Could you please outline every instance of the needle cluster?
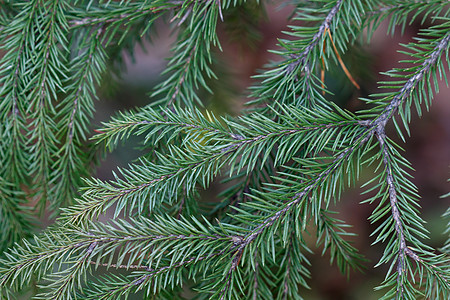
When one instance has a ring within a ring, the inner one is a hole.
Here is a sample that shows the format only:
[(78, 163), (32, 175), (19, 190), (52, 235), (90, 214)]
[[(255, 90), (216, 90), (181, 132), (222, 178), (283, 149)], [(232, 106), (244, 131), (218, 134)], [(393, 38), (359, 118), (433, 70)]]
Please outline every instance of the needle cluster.
[[(421, 218), (418, 188), (410, 181), (412, 168), (399, 145), (387, 134), (386, 126), (394, 123), (396, 133), (407, 143), (412, 115), (430, 107), (440, 79), (448, 81), (450, 38), (450, 10), (447, 1), (365, 0), (289, 1), (292, 11), (287, 39), (279, 39), (278, 60), (255, 77), (248, 108), (239, 116), (219, 115), (205, 108), (204, 93), (215, 93), (213, 80), (220, 81), (215, 68), (221, 49), (217, 28), (223, 23), (241, 34), (244, 29), (231, 23), (257, 24), (264, 8), (262, 1), (228, 0), (177, 1), (173, 0), (105, 1), (34, 0), (28, 1), (0, 1), (0, 46), (4, 54), (0, 62), (0, 264), (0, 297), (8, 299), (31, 287), (34, 299), (117, 299), (141, 292), (149, 299), (183, 299), (193, 294), (200, 299), (301, 299), (310, 277), (311, 234), (321, 254), (329, 253), (331, 261), (345, 274), (362, 271), (368, 261), (349, 240), (351, 226), (336, 218), (335, 206), (344, 190), (360, 182), (363, 169), (376, 170), (361, 188), (367, 197), (362, 203), (375, 203), (369, 222), (375, 224), (374, 241), (385, 247), (377, 265), (388, 265), (385, 279), (375, 288), (383, 291), (382, 299), (448, 299), (450, 292), (450, 241), (439, 251), (426, 244), (428, 233)], [(154, 88), (151, 104), (118, 114), (94, 131), (92, 126), (99, 85), (121, 61), (121, 52), (132, 52), (136, 43), (153, 38), (155, 21), (172, 25), (177, 38), (161, 83)], [(390, 34), (419, 19), (428, 24), (404, 49), (409, 67), (394, 69), (386, 73), (392, 80), (379, 83), (380, 92), (361, 99), (365, 109), (353, 113), (335, 103), (323, 77), (332, 69), (338, 70), (358, 89), (358, 78), (345, 63), (345, 54), (363, 43), (367, 43), (382, 21), (388, 20)], [(118, 169), (111, 181), (91, 177), (101, 149), (111, 150), (134, 135), (143, 139), (145, 154), (125, 168)], [(39, 234), (32, 231), (37, 213), (52, 210), (56, 222)], [(228, 188), (205, 206), (199, 192), (222, 180)], [(247, 34), (250, 40), (254, 29), (251, 25)]]

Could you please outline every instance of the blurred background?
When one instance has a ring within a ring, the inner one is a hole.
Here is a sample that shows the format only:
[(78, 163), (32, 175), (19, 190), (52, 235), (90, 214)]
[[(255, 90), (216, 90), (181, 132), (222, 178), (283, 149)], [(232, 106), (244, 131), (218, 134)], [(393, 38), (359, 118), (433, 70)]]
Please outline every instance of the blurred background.
[[(255, 23), (245, 10), (238, 12), (241, 26), (248, 26), (239, 34), (240, 28), (228, 28), (221, 23), (219, 27), (220, 40), (223, 48), (218, 65), (219, 80), (228, 84), (226, 89), (218, 87), (213, 95), (203, 95), (207, 108), (219, 114), (239, 115), (248, 99), (248, 88), (254, 80), (250, 77), (257, 74), (271, 60), (277, 61), (281, 59), (267, 50), (277, 49), (277, 38), (289, 38), (281, 32), (288, 30), (288, 18), (292, 11), (292, 7), (279, 8), (275, 5), (267, 4), (265, 13), (259, 12), (261, 19)], [(411, 135), (404, 145), (395, 134), (393, 128), (387, 128), (388, 135), (405, 148), (405, 156), (415, 169), (412, 180), (418, 188), (421, 196), (421, 210), (431, 237), (430, 244), (438, 249), (446, 240), (444, 233), (446, 222), (441, 216), (449, 206), (449, 201), (439, 197), (449, 192), (450, 132), (450, 90), (441, 79), (440, 91), (434, 98), (432, 108), (420, 118), (414, 113), (411, 125)], [(382, 294), (372, 290), (383, 281), (387, 266), (373, 268), (381, 256), (384, 245), (370, 246), (374, 239), (370, 235), (376, 227), (367, 220), (375, 206), (358, 203), (364, 199), (358, 187), (347, 191), (337, 205), (338, 217), (353, 226), (350, 230), (358, 235), (350, 240), (368, 259), (364, 273), (351, 273), (349, 277), (341, 274), (335, 265), (330, 266), (329, 257), (320, 255), (321, 249), (315, 248), (313, 238), (311, 243), (316, 255), (310, 255), (312, 276), (309, 282), (312, 289), (304, 291), (304, 299), (367, 299), (378, 299)], [(148, 95), (157, 83), (161, 82), (165, 76), (160, 74), (165, 68), (171, 47), (175, 40), (174, 28), (159, 21), (156, 25), (157, 36), (152, 40), (136, 46), (133, 58), (127, 53), (122, 54), (126, 71), (121, 78), (110, 77), (101, 92), (101, 101), (96, 102), (97, 108), (95, 122), (97, 127), (119, 111), (146, 105), (152, 101)], [(407, 57), (397, 51), (402, 49), (399, 43), (409, 43), (420, 29), (430, 24), (414, 23), (406, 27), (403, 36), (398, 29), (394, 35), (387, 35), (387, 23), (382, 23), (373, 37), (369, 46), (363, 45), (343, 56), (344, 61), (361, 88), (357, 91), (339, 67), (326, 74), (326, 84), (334, 94), (333, 101), (352, 111), (358, 110), (364, 104), (357, 98), (365, 97), (377, 91), (377, 81), (389, 79), (379, 73), (400, 66), (399, 61)], [(139, 142), (132, 139), (107, 156), (98, 168), (96, 176), (102, 179), (112, 179), (112, 170), (118, 167), (124, 167), (138, 157), (140, 152), (134, 148)], [(212, 186), (209, 193), (218, 194), (222, 188), (219, 182)], [(372, 170), (368, 170), (361, 177), (361, 184), (371, 175)]]

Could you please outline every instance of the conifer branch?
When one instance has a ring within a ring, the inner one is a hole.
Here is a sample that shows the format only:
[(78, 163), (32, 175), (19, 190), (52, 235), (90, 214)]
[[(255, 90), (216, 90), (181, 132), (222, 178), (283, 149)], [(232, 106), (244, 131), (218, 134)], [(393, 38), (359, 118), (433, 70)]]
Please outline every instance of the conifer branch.
[[(436, 15), (440, 15), (441, 11), (445, 9), (445, 5), (449, 3), (445, 0), (417, 0), (413, 1), (404, 0), (400, 1), (396, 1), (391, 4), (380, 6), (375, 9), (368, 12), (367, 15), (370, 16), (377, 16), (382, 15), (386, 16), (393, 13), (413, 12), (412, 19), (408, 20), (410, 23), (412, 23), (419, 14), (420, 12), (425, 11), (432, 12)], [(392, 21), (398, 21), (402, 20), (403, 22), (407, 21), (407, 18), (398, 18), (397, 20), (395, 19)], [(417, 13), (413, 11), (417, 9)]]
[[(300, 46), (290, 41), (283, 41), (282, 46), (286, 48), (286, 53), (280, 52), (278, 53), (287, 56), (286, 60), (278, 64), (277, 67), (267, 71), (263, 74), (258, 76), (262, 81), (261, 86), (254, 87), (253, 97), (262, 98), (249, 103), (259, 105), (264, 99), (276, 100), (281, 103), (285, 102), (290, 104), (299, 102), (308, 107), (317, 102), (322, 102), (323, 96), (316, 91), (319, 89), (318, 79), (313, 73), (315, 69), (315, 59), (314, 55), (320, 42), (323, 38), (333, 19), (339, 11), (342, 1), (338, 0), (333, 7), (328, 10), (326, 15), (314, 34), (305, 34), (301, 31), (302, 27), (293, 27), (298, 33), (294, 31), (293, 35), (298, 35)], [(301, 48), (294, 53), (293, 48)]]
[(152, 284), (153, 278), (172, 271), (189, 266), (191, 264), (197, 263), (214, 258), (223, 256), (222, 255), (227, 251), (223, 250), (218, 252), (205, 255), (198, 257), (192, 257), (169, 266), (165, 266), (155, 269), (147, 268), (144, 272), (144, 274), (123, 285), (114, 288), (110, 288), (107, 292), (99, 292), (95, 298), (91, 294), (88, 299), (99, 299), (103, 300), (110, 299), (115, 299), (114, 297), (124, 294), (128, 292), (132, 289), (136, 289), (147, 284)]
[(3, 57), (1, 63), (1, 93), (2, 101), (0, 101), (1, 120), (5, 127), (2, 131), (2, 148), (6, 149), (5, 154), (5, 179), (13, 181), (17, 180), (26, 181), (29, 163), (28, 158), (28, 152), (23, 132), (26, 128), (25, 105), (26, 101), (25, 97), (26, 91), (20, 76), (20, 71), (27, 68), (27, 63), (30, 58), (29, 47), (29, 41), (25, 38), (32, 30), (32, 20), (37, 12), (38, 8), (37, 3), (30, 3), (23, 7), (22, 15), (12, 21), (12, 25), (2, 32), (2, 40), (8, 41), (7, 53)]
[(424, 78), (425, 74), (429, 72), (432, 67), (436, 65), (437, 60), (441, 57), (444, 51), (448, 51), (450, 39), (450, 33), (447, 32), (443, 37), (438, 40), (436, 45), (433, 50), (421, 65), (419, 70), (414, 73), (397, 93), (388, 106), (386, 106), (383, 112), (379, 117), (374, 120), (373, 125), (380, 126), (383, 128), (387, 125), (386, 124), (393, 116), (398, 111), (400, 106), (404, 104), (404, 102), (411, 94), (416, 87), (421, 81)]
[(400, 289), (397, 292), (396, 298), (403, 298), (404, 288), (402, 282), (403, 281), (404, 273), (406, 273), (405, 258), (405, 254), (407, 247), (402, 222), (402, 218), (398, 206), (397, 195), (396, 188), (394, 184), (394, 177), (392, 173), (392, 167), (389, 160), (390, 155), (386, 149), (385, 142), (386, 137), (384, 131), (384, 126), (382, 126), (377, 128), (376, 136), (379, 142), (380, 146), (383, 156), (383, 162), (385, 167), (386, 175), (386, 180), (388, 187), (390, 203), (392, 213), (392, 217), (394, 221), (398, 242), (399, 246), (397, 264), (397, 283)]
[(170, 0), (166, 1), (145, 1), (144, 4), (140, 3), (133, 3), (119, 4), (111, 3), (100, 5), (94, 9), (91, 8), (86, 11), (81, 11), (75, 10), (69, 11), (70, 16), (69, 27), (74, 28), (88, 26), (94, 26), (102, 24), (107, 25), (111, 23), (122, 24), (160, 12), (166, 12), (178, 9), (186, 5), (185, 1)]
[[(118, 180), (108, 183), (97, 180), (89, 182), (90, 188), (89, 192), (84, 194), (78, 204), (65, 215), (71, 223), (93, 218), (115, 203), (119, 203), (118, 207), (115, 212), (116, 217), (125, 207), (125, 202), (131, 199), (138, 199), (150, 193), (149, 204), (150, 210), (164, 201), (172, 202), (177, 199), (177, 194), (173, 192), (181, 185), (185, 186), (186, 192), (190, 193), (199, 179), (205, 187), (226, 163), (232, 162), (237, 163), (239, 154), (244, 153), (247, 148), (259, 145), (273, 145), (273, 141), (286, 137), (283, 143), (287, 144), (291, 138), (300, 138), (306, 133), (323, 134), (322, 130), (339, 128), (358, 124), (353, 121), (339, 121), (327, 124), (321, 124), (319, 120), (315, 119), (313, 124), (309, 124), (293, 129), (281, 129), (271, 131), (272, 127), (264, 134), (246, 137), (241, 134), (229, 133), (230, 139), (223, 141), (222, 134), (219, 125), (211, 127), (211, 123), (206, 125), (199, 122), (186, 126), (184, 122), (179, 123), (181, 117), (167, 111), (167, 117), (173, 120), (173, 116), (177, 118), (174, 127), (172, 122), (160, 120), (146, 122), (145, 125), (168, 125), (177, 131), (184, 128), (196, 129), (198, 126), (201, 132), (215, 133), (219, 130), (220, 135), (217, 139), (211, 138), (211, 145), (201, 147), (198, 151), (194, 151), (188, 155), (182, 152), (187, 150), (172, 147), (173, 153), (168, 158), (164, 158), (163, 164), (154, 164), (146, 160), (140, 165), (131, 165), (129, 170), (120, 171), (129, 182)], [(125, 128), (120, 120), (118, 131), (125, 135), (127, 129), (137, 127), (135, 121), (125, 123)], [(254, 168), (254, 163), (245, 163), (248, 158), (241, 157), (236, 173), (246, 165), (248, 172)], [(117, 136), (116, 126), (112, 124), (111, 130), (103, 130), (99, 137)], [(141, 171), (144, 165), (152, 165), (153, 172)], [(160, 191), (158, 202), (155, 195), (150, 191)], [(191, 145), (185, 148), (197, 149), (197, 145)], [(142, 211), (143, 207), (138, 201), (138, 211)], [(240, 125), (229, 122), (229, 126), (239, 127)], [(208, 170), (207, 174), (202, 175), (199, 170)], [(289, 159), (287, 157), (279, 159), (280, 163)], [(127, 208), (130, 212), (134, 209), (134, 205)], [(157, 118), (164, 118), (159, 115), (150, 114)], [(173, 161), (181, 161), (174, 165)]]
[(372, 122), (368, 123), (377, 138), (382, 155), (382, 159), (384, 166), (385, 178), (387, 187), (394, 226), (398, 243), (397, 264), (396, 272), (397, 276), (396, 298), (402, 298), (405, 292), (405, 288), (403, 284), (407, 272), (406, 255), (419, 263), (417, 254), (407, 246), (407, 240), (405, 236), (405, 231), (397, 197), (398, 188), (395, 183), (396, 181), (391, 160), (391, 154), (387, 151), (385, 128), (387, 123), (397, 112), (411, 94), (414, 89), (424, 78), (425, 74), (429, 72), (435, 65), (445, 51), (448, 51), (448, 47), (450, 39), (450, 35), (448, 32), (442, 38), (438, 40), (435, 46), (421, 65), (416, 72), (412, 75), (395, 95), (388, 105), (384, 109), (380, 115), (375, 118)]
[(88, 121), (92, 117), (94, 109), (95, 86), (105, 69), (104, 50), (101, 44), (100, 36), (103, 32), (103, 27), (99, 26), (90, 37), (85, 48), (83, 46), (78, 58), (74, 60), (70, 70), (72, 72), (69, 81), (75, 81), (75, 88), (69, 90), (66, 98), (58, 104), (59, 112), (57, 118), (61, 120), (57, 123), (58, 131), (56, 136), (63, 144), (57, 153), (53, 168), (54, 172), (53, 189), (55, 194), (60, 195), (60, 199), (58, 199), (58, 207), (63, 203), (71, 203), (77, 194), (77, 191), (81, 185), (80, 178), (74, 178), (73, 174), (82, 174), (87, 177), (89, 169), (87, 155), (82, 155), (86, 150), (84, 149), (88, 132)]
[[(295, 60), (286, 67), (288, 71), (292, 71), (294, 69), (299, 65), (304, 67), (307, 61), (307, 58), (313, 50), (319, 43), (323, 39), (326, 34), (327, 30), (329, 30), (331, 22), (338, 12), (341, 6), (343, 0), (338, 0), (334, 6), (330, 10), (328, 14), (323, 21), (320, 26), (318, 30), (311, 40), (307, 47), (299, 54), (293, 54), (292, 56)], [(310, 70), (309, 66), (306, 70)]]
[(133, 17), (136, 17), (136, 14), (139, 14), (139, 16), (144, 16), (148, 14), (154, 13), (159, 8), (151, 7), (149, 8), (144, 9), (142, 8), (138, 9), (133, 13), (124, 13), (113, 17), (109, 16), (110, 17), (94, 18), (96, 17), (92, 18), (87, 17), (82, 19), (76, 20), (70, 20), (68, 24), (72, 27), (87, 26), (91, 26), (99, 24), (105, 24), (117, 22), (119, 21), (122, 22)]
[(378, 138), (383, 155), (383, 160), (388, 171), (387, 176), (387, 180), (389, 188), (389, 193), (391, 201), (392, 212), (400, 245), (400, 250), (398, 268), (397, 270), (399, 278), (405, 272), (404, 267), (404, 260), (406, 245), (400, 215), (397, 207), (396, 190), (393, 184), (394, 180), (388, 162), (389, 153), (387, 153), (384, 147), (384, 142), (385, 138), (384, 129), (388, 120), (391, 119), (405, 98), (407, 98), (417, 84), (436, 62), (447, 48), (450, 38), (448, 32), (437, 44), (418, 72), (409, 79), (380, 115), (376, 117), (373, 121), (361, 121), (360, 124), (364, 126), (368, 126), (365, 134), (360, 137), (357, 143), (341, 152), (334, 160), (327, 169), (322, 172), (299, 192), (282, 208), (269, 217), (263, 220), (260, 224), (247, 234), (240, 245), (235, 258), (239, 258), (242, 254), (243, 250), (268, 228), (275, 224), (280, 218), (284, 217), (289, 210), (300, 203), (319, 182), (321, 182), (333, 172), (337, 170), (350, 155), (357, 149), (370, 140), (370, 137), (374, 135)]
[(98, 245), (99, 243), (95, 242), (90, 244), (88, 248), (84, 252), (81, 257), (79, 257), (75, 263), (63, 271), (52, 275), (47, 278), (45, 278), (51, 282), (47, 287), (52, 289), (49, 293), (42, 293), (36, 296), (37, 300), (38, 299), (67, 299), (73, 289), (75, 284), (80, 281), (80, 273), (85, 272), (88, 267), (89, 260), (92, 254)]
[(343, 274), (348, 274), (351, 268), (358, 270), (362, 269), (363, 256), (359, 254), (357, 249), (353, 247), (350, 243), (342, 238), (342, 236), (347, 236), (353, 234), (345, 232), (344, 227), (349, 227), (341, 221), (330, 217), (325, 209), (321, 209), (319, 213), (318, 232), (319, 237), (317, 243), (324, 243), (322, 255), (326, 250), (330, 249), (330, 263), (336, 260), (337, 265)]
[[(73, 145), (74, 131), (74, 125), (75, 117), (80, 109), (79, 101), (82, 101), (81, 96), (83, 89), (84, 85), (81, 83), (75, 93), (73, 102), (72, 111), (70, 115), (69, 122), (67, 126), (68, 128), (68, 134), (67, 139), (69, 145)], [(98, 43), (100, 35), (103, 31), (101, 27), (97, 29), (97, 32), (93, 39), (92, 45), (89, 50), (89, 53), (84, 64), (85, 68), (82, 72), (81, 82), (85, 82), (87, 85), (87, 78), (90, 74), (92, 76), (89, 70), (92, 65), (94, 61), (94, 51), (102, 52), (97, 49), (102, 47)], [(97, 73), (101, 73), (100, 69)], [(100, 59), (95, 59), (96, 62)]]
[[(38, 277), (46, 273), (51, 266), (48, 262), (56, 262), (61, 265), (66, 261), (71, 261), (71, 256), (77, 257), (77, 263), (65, 271), (66, 275), (59, 278), (57, 273), (56, 286), (70, 286), (74, 279), (78, 281), (79, 276), (84, 273), (94, 255), (98, 255), (102, 251), (108, 252), (119, 247), (124, 247), (125, 253), (140, 252), (145, 245), (148, 252), (151, 248), (146, 247), (152, 243), (155, 247), (164, 248), (174, 243), (185, 241), (196, 243), (203, 241), (208, 242), (201, 247), (211, 247), (221, 249), (222, 253), (228, 251), (229, 247), (218, 247), (223, 243), (231, 245), (236, 237), (216, 231), (212, 234), (201, 228), (196, 229), (194, 224), (190, 224), (185, 220), (161, 219), (154, 222), (147, 220), (135, 221), (139, 224), (152, 224), (152, 229), (145, 227), (138, 227), (134, 229), (127, 223), (115, 223), (114, 227), (97, 224), (90, 232), (84, 232), (77, 228), (64, 228), (65, 232), (57, 232), (58, 239), (64, 238), (65, 241), (61, 243), (54, 240), (54, 236), (48, 236), (43, 239), (36, 239), (36, 245), (29, 244), (24, 247), (18, 247), (17, 252), (20, 257), (6, 263), (15, 265), (0, 276), (0, 286), (4, 286), (14, 278), (30, 271), (37, 272)], [(199, 261), (200, 257), (193, 257), (186, 260), (180, 257), (180, 263), (159, 268), (159, 262), (164, 255), (164, 250), (153, 252), (149, 255), (149, 271), (153, 263), (156, 267), (148, 277), (164, 272), (173, 267), (177, 268), (190, 263)], [(59, 291), (66, 295), (71, 291), (67, 289)], [(214, 256), (205, 256), (200, 260), (213, 257)], [(194, 247), (191, 251), (201, 251)], [(185, 229), (186, 224), (191, 229)], [(109, 255), (115, 255), (113, 250)], [(43, 246), (45, 250), (38, 250)], [(132, 264), (132, 257), (128, 263)], [(162, 229), (165, 234), (160, 234)]]
[(119, 269), (148, 269), (148, 267), (140, 265), (136, 265), (130, 264), (132, 265), (126, 265), (122, 264), (120, 265), (116, 264), (102, 263), (98, 263), (94, 261), (92, 261), (88, 262), (92, 265), (93, 265), (96, 267), (100, 266), (103, 267)]
[[(181, 103), (188, 107), (192, 107), (193, 99), (199, 106), (203, 105), (197, 95), (196, 91), (200, 86), (210, 92), (210, 90), (205, 81), (205, 75), (210, 78), (215, 78), (215, 75), (209, 66), (212, 60), (211, 55), (211, 46), (220, 46), (215, 30), (218, 15), (221, 14), (220, 2), (214, 1), (207, 1), (197, 5), (193, 5), (193, 8), (187, 6), (188, 12), (181, 11), (172, 19), (181, 18), (179, 24), (184, 23), (186, 18), (190, 18), (190, 23), (182, 33), (177, 44), (173, 49), (174, 55), (171, 59), (165, 72), (171, 74), (168, 80), (162, 84), (158, 85), (152, 96), (153, 97), (162, 95), (162, 99), (157, 101), (163, 105), (172, 108), (175, 103)], [(182, 17), (182, 13), (186, 14)]]
[[(186, 111), (167, 109), (159, 111), (148, 108), (131, 115), (123, 114), (116, 118), (112, 118), (111, 122), (103, 124), (103, 128), (97, 131), (99, 133), (92, 138), (109, 146), (110, 151), (116, 145), (119, 138), (123, 138), (133, 133), (140, 135), (147, 132), (147, 136), (153, 136), (153, 132), (159, 132), (159, 138), (168, 133), (172, 133), (170, 138), (164, 142), (170, 143), (172, 138), (185, 133), (189, 135), (200, 134), (205, 135), (212, 134), (228, 138), (236, 139), (240, 139), (240, 136), (232, 133), (217, 119), (212, 115), (207, 116), (213, 120), (204, 119), (198, 110)], [(156, 139), (153, 144), (159, 141)]]
[[(63, 56), (62, 51), (66, 50), (66, 43), (65, 34), (67, 30), (67, 26), (65, 18), (56, 16), (63, 8), (62, 4), (58, 1), (48, 1), (41, 4), (41, 0), (36, 0), (36, 5), (39, 5), (40, 13), (44, 16), (42, 22), (38, 17), (34, 21), (34, 26), (46, 28), (46, 32), (37, 32), (36, 44), (31, 45), (37, 52), (40, 57), (40, 61), (37, 65), (36, 75), (31, 79), (29, 84), (34, 84), (35, 88), (30, 92), (30, 106), (28, 112), (32, 120), (29, 127), (31, 128), (29, 139), (35, 146), (31, 154), (31, 159), (33, 163), (30, 172), (35, 175), (35, 180), (34, 184), (40, 186), (37, 189), (39, 200), (39, 206), (42, 212), (45, 208), (45, 202), (48, 196), (53, 203), (54, 198), (49, 195), (50, 191), (52, 157), (56, 151), (56, 147), (57, 141), (54, 135), (56, 125), (52, 119), (55, 112), (51, 101), (56, 99), (58, 93), (63, 92), (61, 78), (64, 71), (64, 66), (61, 60)], [(59, 43), (62, 47), (57, 47)]]
[[(405, 254), (408, 256), (423, 267), (426, 268), (429, 273), (431, 273), (441, 281), (442, 281), (444, 286), (447, 291), (450, 291), (450, 277), (449, 275), (445, 275), (445, 270), (444, 270), (438, 266), (428, 262), (421, 258), (419, 256), (416, 252), (411, 249), (411, 247), (407, 247), (405, 250)], [(444, 257), (444, 262), (448, 262), (449, 258), (447, 256), (445, 259)]]
[(311, 190), (318, 186), (323, 180), (332, 174), (342, 166), (352, 153), (352, 152), (365, 143), (370, 140), (371, 135), (367, 134), (359, 138), (358, 142), (341, 152), (333, 161), (329, 166), (308, 183), (304, 187), (302, 191), (296, 193), (284, 206), (284, 207), (276, 211), (268, 217), (262, 219), (258, 226), (253, 229), (247, 234), (245, 236), (239, 244), (238, 255), (242, 255), (243, 250), (254, 241), (268, 228), (272, 226), (289, 212), (294, 207), (307, 200), (306, 199)]
[(174, 103), (180, 92), (180, 88), (182, 87), (188, 73), (187, 73), (190, 68), (193, 57), (196, 53), (196, 46), (194, 46), (191, 50), (187, 58), (186, 59), (185, 64), (180, 77), (179, 77), (175, 83), (175, 89), (168, 102), (168, 106), (170, 110), (172, 108)]
[[(376, 193), (364, 202), (378, 203), (368, 220), (377, 224), (374, 243), (382, 242), (385, 247), (378, 264), (391, 264), (380, 288), (389, 288), (383, 299), (412, 298), (419, 294), (429, 298), (448, 298), (450, 276), (446, 254), (437, 254), (424, 242), (428, 234), (420, 215), (418, 190), (408, 177), (409, 163), (386, 133), (386, 125), (392, 121), (400, 137), (411, 121), (412, 107), (420, 114), (422, 102), (428, 108), (438, 87), (438, 74), (446, 80), (450, 36), (447, 4), (442, 0), (406, 1), (335, 0), (298, 2), (292, 13), (296, 25), (290, 26), (290, 39), (279, 39), (281, 62), (272, 64), (252, 89), (254, 109), (239, 117), (218, 117), (201, 107), (207, 102), (199, 97), (203, 91), (215, 93), (216, 85), (230, 89), (224, 81), (210, 86), (208, 79), (216, 79), (214, 47), (221, 50), (216, 25), (221, 22), (228, 27), (237, 11), (250, 11), (260, 2), (222, 0), (194, 1), (165, 0), (86, 3), (77, 1), (72, 4), (55, 0), (22, 1), (8, 5), (0, 0), (0, 47), (5, 50), (0, 69), (0, 166), (0, 218), (0, 250), (30, 233), (28, 209), (21, 206), (34, 197), (41, 199), (41, 207), (47, 207), (46, 196), (54, 196), (50, 208), (56, 211), (64, 204), (68, 204), (54, 226), (0, 254), (0, 298), (37, 282), (35, 299), (116, 299), (141, 290), (148, 297), (175, 298), (183, 290), (192, 288), (203, 297), (218, 299), (301, 299), (299, 287), (308, 287), (308, 260), (303, 252), (311, 252), (302, 237), (309, 225), (316, 225), (316, 244), (343, 273), (361, 269), (363, 258), (346, 238), (348, 225), (332, 216), (330, 206), (337, 202), (348, 184), (356, 183), (364, 167), (375, 165), (375, 173), (364, 186), (366, 193)], [(157, 100), (146, 107), (122, 113), (99, 128), (93, 140), (110, 150), (131, 136), (141, 136), (147, 152), (136, 162), (114, 174), (114, 180), (87, 179), (83, 185), (80, 178), (92, 174), (89, 138), (98, 86), (109, 65), (118, 65), (123, 49), (133, 54), (135, 43), (151, 37), (156, 19), (176, 28), (177, 41), (165, 73), (170, 74), (153, 90)], [(370, 36), (381, 20), (389, 18), (389, 31), (420, 16), (434, 24), (420, 32), (416, 41), (405, 46), (413, 67), (394, 69), (386, 74), (397, 79), (379, 84), (388, 91), (363, 100), (369, 105), (365, 111), (350, 113), (327, 98), (323, 74), (334, 64), (344, 65), (343, 56), (366, 28)], [(207, 201), (199, 193), (224, 173), (233, 185), (221, 195), (223, 202)], [(87, 274), (104, 267), (108, 274), (87, 283)], [(114, 210), (111, 219), (104, 222), (97, 219), (109, 209)], [(84, 185), (81, 198), (71, 205), (79, 187)], [(128, 275), (115, 275), (114, 269), (120, 269)]]
[[(372, 1), (360, 0), (362, 1), (329, 1), (313, 10), (301, 10), (301, 4), (293, 19), (297, 21), (317, 22), (317, 26), (290, 26), (293, 31), (289, 34), (296, 39), (281, 40), (280, 44), (283, 48), (278, 54), (282, 55), (287, 58), (263, 74), (258, 76), (262, 81), (260, 85), (254, 87), (252, 96), (259, 98), (250, 103), (260, 105), (274, 100), (280, 103), (294, 104), (298, 106), (314, 107), (316, 104), (327, 105), (324, 96), (326, 90), (322, 81), (317, 75), (319, 67), (324, 72), (328, 67), (328, 58), (334, 54), (334, 59), (343, 65), (339, 52), (331, 50), (331, 45), (335, 45), (337, 50), (344, 52), (348, 46), (344, 41), (355, 37), (360, 33), (363, 20), (361, 16), (374, 7)], [(265, 108), (259, 110), (269, 113)], [(323, 62), (323, 66), (319, 66), (318, 62)]]

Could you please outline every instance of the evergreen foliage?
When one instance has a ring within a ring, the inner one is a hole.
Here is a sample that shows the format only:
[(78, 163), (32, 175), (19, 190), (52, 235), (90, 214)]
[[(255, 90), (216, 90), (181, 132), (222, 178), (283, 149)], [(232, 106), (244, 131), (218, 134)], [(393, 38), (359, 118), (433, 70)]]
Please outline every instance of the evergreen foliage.
[[(279, 61), (269, 64), (250, 89), (251, 99), (241, 116), (218, 116), (206, 108), (201, 96), (205, 92), (214, 93), (215, 68), (221, 48), (216, 28), (221, 22), (243, 35), (241, 24), (257, 24), (265, 5), (259, 1), (229, 0), (201, 1), (154, 0), (145, 1), (32, 0), (28, 1), (0, 1), (0, 43), (3, 53), (0, 69), (0, 243), (0, 296), (8, 299), (32, 286), (34, 299), (119, 299), (140, 291), (149, 299), (184, 299), (188, 288), (200, 299), (301, 299), (310, 277), (308, 255), (315, 251), (306, 239), (312, 226), (318, 246), (344, 274), (361, 270), (366, 259), (348, 240), (350, 226), (335, 217), (334, 206), (345, 188), (356, 185), (364, 168), (376, 169), (374, 174), (362, 187), (366, 203), (376, 204), (369, 221), (377, 226), (372, 236), (385, 248), (377, 264), (389, 266), (385, 279), (375, 288), (384, 291), (383, 299), (448, 299), (450, 290), (450, 240), (439, 252), (425, 243), (428, 234), (420, 214), (418, 189), (410, 179), (412, 166), (404, 157), (401, 146), (386, 134), (385, 127), (392, 122), (398, 135), (407, 143), (412, 115), (429, 108), (441, 78), (448, 84), (450, 37), (450, 9), (447, 0), (378, 0), (290, 1), (292, 12), (288, 39), (279, 39)], [(151, 104), (118, 114), (94, 132), (92, 124), (98, 87), (107, 73), (120, 70), (121, 54), (154, 35), (153, 25), (158, 19), (174, 26), (177, 38), (162, 81), (153, 91)], [(362, 99), (365, 109), (353, 113), (334, 103), (321, 75), (335, 67), (358, 87), (340, 57), (370, 39), (382, 20), (389, 20), (389, 34), (419, 18), (428, 25), (404, 49), (409, 67), (393, 69), (385, 74), (393, 79), (379, 84), (380, 93)], [(132, 136), (141, 136), (147, 152), (126, 168), (119, 169), (109, 182), (91, 177), (101, 149), (111, 150)], [(200, 192), (222, 177), (227, 184), (218, 201), (199, 206)], [(40, 233), (33, 231), (37, 215), (50, 210), (56, 218), (55, 223)], [(246, 35), (251, 41), (254, 28), (250, 26)]]

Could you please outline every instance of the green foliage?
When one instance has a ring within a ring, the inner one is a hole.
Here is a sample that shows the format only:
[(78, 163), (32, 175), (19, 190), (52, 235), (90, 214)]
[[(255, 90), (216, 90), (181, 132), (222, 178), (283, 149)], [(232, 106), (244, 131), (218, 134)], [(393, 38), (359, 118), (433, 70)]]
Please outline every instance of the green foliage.
[[(448, 84), (450, 37), (450, 12), (447, 1), (373, 1), (367, 0), (291, 1), (289, 39), (279, 39), (278, 62), (269, 64), (250, 89), (252, 98), (242, 116), (220, 116), (205, 108), (202, 93), (214, 93), (215, 65), (220, 63), (219, 27), (223, 22), (228, 33), (243, 35), (252, 43), (258, 39), (257, 22), (266, 15), (261, 1), (68, 1), (0, 1), (0, 43), (3, 54), (0, 65), (0, 295), (8, 299), (31, 286), (34, 299), (117, 299), (141, 292), (146, 298), (171, 299), (302, 299), (303, 289), (309, 288), (310, 260), (315, 245), (344, 274), (361, 271), (367, 260), (348, 239), (350, 225), (334, 217), (334, 207), (344, 190), (357, 184), (364, 169), (376, 170), (362, 187), (368, 198), (362, 202), (376, 205), (368, 220), (376, 227), (372, 235), (384, 248), (377, 265), (388, 265), (386, 277), (377, 288), (384, 292), (383, 299), (449, 298), (450, 285), (449, 241), (439, 254), (424, 241), (429, 237), (420, 214), (418, 189), (410, 179), (412, 167), (397, 144), (385, 133), (386, 124), (393, 123), (399, 136), (406, 143), (414, 108), (420, 117), (423, 107), (429, 108), (441, 78)], [(352, 113), (333, 102), (333, 95), (324, 84), (322, 73), (343, 64), (341, 55), (367, 42), (384, 19), (389, 21), (389, 34), (419, 18), (427, 25), (412, 42), (404, 46), (408, 67), (385, 72), (392, 80), (378, 83), (383, 92), (363, 98), (365, 109)], [(118, 114), (94, 131), (92, 126), (98, 87), (106, 76), (121, 72), (122, 52), (133, 53), (134, 45), (155, 36), (155, 21), (172, 25), (177, 38), (162, 81), (155, 87), (150, 104)], [(102, 149), (111, 150), (134, 135), (142, 138), (146, 152), (136, 161), (114, 173), (114, 180), (92, 179), (93, 167)], [(32, 231), (34, 219), (47, 210), (57, 216), (54, 224), (39, 233)], [(219, 201), (202, 201), (200, 192), (221, 180), (227, 187), (219, 196)]]

